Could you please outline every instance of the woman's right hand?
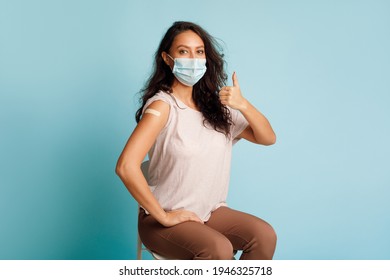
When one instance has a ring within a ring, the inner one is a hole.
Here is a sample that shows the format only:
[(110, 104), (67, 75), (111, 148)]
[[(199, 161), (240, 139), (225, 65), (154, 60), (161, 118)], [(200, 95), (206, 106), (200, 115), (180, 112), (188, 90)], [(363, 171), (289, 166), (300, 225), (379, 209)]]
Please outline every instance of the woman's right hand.
[(202, 224), (205, 223), (193, 212), (182, 209), (177, 209), (179, 210), (174, 210), (167, 212), (165, 218), (162, 222), (160, 223), (166, 227), (170, 227), (181, 223), (189, 221), (198, 222)]

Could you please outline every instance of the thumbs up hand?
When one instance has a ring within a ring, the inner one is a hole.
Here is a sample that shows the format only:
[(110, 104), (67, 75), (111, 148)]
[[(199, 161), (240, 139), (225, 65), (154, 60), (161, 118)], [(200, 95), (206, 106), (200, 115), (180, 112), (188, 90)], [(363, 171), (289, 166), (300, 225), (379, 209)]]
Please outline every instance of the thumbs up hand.
[(246, 99), (242, 96), (241, 92), (236, 73), (234, 72), (232, 76), (233, 86), (226, 86), (222, 88), (221, 89), (219, 93), (219, 97), (222, 104), (231, 107), (231, 108), (241, 110), (246, 108)]

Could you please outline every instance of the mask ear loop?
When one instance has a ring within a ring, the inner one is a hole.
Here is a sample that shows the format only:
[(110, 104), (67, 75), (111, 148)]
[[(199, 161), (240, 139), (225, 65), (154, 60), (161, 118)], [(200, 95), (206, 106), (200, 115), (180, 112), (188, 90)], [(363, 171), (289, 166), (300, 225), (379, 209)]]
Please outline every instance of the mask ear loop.
[(173, 62), (175, 62), (175, 59), (172, 57), (167, 53), (167, 56), (172, 59)]
[[(167, 53), (166, 52), (167, 56), (174, 62), (175, 65), (175, 59), (172, 57)], [(169, 65), (168, 61), (165, 61), (165, 62), (169, 67), (172, 71), (174, 69)]]

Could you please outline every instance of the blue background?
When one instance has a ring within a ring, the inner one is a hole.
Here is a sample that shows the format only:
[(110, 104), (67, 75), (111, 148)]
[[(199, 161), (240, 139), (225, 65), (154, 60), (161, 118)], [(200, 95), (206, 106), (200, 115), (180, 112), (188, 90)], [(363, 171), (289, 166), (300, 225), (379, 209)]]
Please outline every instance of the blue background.
[(222, 40), (229, 76), (236, 70), (243, 94), (269, 118), (278, 136), (277, 144), (268, 148), (241, 141), (235, 146), (229, 200), (232, 207), (258, 215), (272, 224), (278, 233), (278, 246), (274, 259), (390, 259), (390, 174), (389, 169), (390, 147), (390, 5), (388, 1), (160, 1), (75, 1), (25, 1), (0, 1), (0, 259), (134, 259), (136, 250), (136, 221), (137, 205), (114, 172), (116, 161), (135, 125), (134, 114), (138, 106), (138, 93), (150, 73), (153, 55), (166, 29), (176, 20), (194, 21)]

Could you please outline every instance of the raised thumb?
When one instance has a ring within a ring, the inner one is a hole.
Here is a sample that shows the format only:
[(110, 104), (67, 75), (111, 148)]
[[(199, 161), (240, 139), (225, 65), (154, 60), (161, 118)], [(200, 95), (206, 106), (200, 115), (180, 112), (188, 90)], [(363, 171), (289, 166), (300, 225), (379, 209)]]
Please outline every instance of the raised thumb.
[(235, 87), (239, 87), (238, 79), (235, 71), (232, 76), (233, 86)]

